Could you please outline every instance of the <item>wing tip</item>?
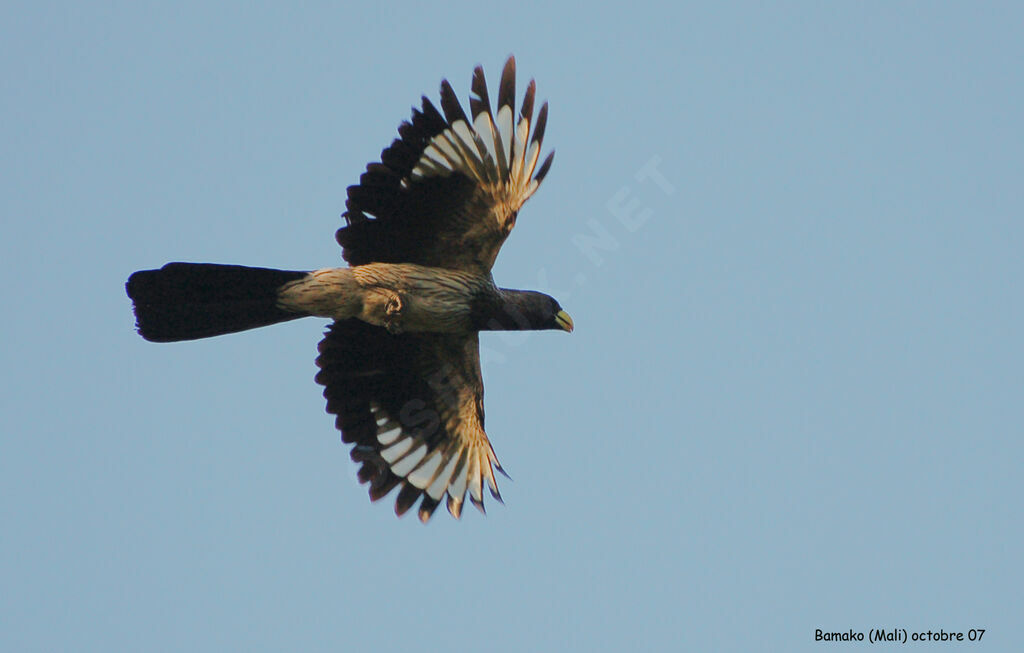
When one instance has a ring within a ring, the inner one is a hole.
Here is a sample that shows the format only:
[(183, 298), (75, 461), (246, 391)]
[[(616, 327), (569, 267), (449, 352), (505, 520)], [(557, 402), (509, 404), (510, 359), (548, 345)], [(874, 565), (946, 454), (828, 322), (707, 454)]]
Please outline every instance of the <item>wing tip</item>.
[(486, 516), (486, 511), (484, 503), (482, 497), (478, 499), (471, 494), (470, 499), (471, 503), (475, 506), (482, 515)]
[(414, 505), (421, 493), (419, 489), (412, 485), (406, 482), (403, 486), (395, 502), (395, 511), (397, 516), (401, 517)]
[(547, 175), (552, 165), (554, 157), (555, 151), (551, 150), (542, 164), (540, 168), (534, 176), (534, 181), (539, 185)]
[(428, 495), (424, 494), (417, 515), (421, 523), (425, 524), (429, 522), (440, 502), (434, 499)]

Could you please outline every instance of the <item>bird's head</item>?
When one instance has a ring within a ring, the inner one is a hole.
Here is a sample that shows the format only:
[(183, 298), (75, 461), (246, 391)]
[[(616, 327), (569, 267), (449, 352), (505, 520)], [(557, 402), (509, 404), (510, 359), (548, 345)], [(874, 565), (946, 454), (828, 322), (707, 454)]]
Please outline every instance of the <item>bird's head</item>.
[(553, 297), (540, 292), (502, 289), (501, 294), (504, 301), (490, 309), (481, 330), (547, 330), (551, 329), (572, 332), (574, 327), (572, 319)]

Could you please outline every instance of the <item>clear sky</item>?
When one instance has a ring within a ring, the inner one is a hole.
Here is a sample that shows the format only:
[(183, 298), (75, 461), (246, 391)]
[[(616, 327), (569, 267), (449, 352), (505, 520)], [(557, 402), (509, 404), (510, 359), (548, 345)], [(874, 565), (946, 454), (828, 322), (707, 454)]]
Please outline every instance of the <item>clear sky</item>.
[[(1022, 554), (1024, 190), (1024, 11), (1019, 3), (628, 3), (580, 10), (575, 3), (298, 3), (6, 3), (0, 9), (0, 264), (4, 278), (0, 394), (0, 651), (675, 650), (824, 650), (814, 631), (987, 629), (978, 651), (1018, 648), (1024, 604)], [(322, 319), (196, 342), (156, 346), (137, 337), (123, 283), (132, 271), (179, 259), (305, 269), (342, 264), (334, 237), (349, 185), (392, 139), (414, 103), (448, 77), (465, 103), (472, 67), (483, 63), (493, 86), (509, 53), (552, 106), (546, 140), (557, 152), (552, 172), (522, 213), (494, 271), (500, 285), (551, 291), (576, 320), (575, 334), (484, 335), (487, 427), (496, 452), (513, 479), (485, 518), (469, 508), (458, 523), (440, 511), (429, 525), (395, 517), (391, 500), (370, 504), (312, 378)]]

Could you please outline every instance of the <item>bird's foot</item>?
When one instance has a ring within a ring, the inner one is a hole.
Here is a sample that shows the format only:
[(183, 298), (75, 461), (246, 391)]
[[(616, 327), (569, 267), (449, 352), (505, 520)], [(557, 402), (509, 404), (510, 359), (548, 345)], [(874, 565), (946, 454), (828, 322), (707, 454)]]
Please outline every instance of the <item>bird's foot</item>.
[(389, 332), (393, 334), (398, 334), (402, 332), (401, 323), (401, 317), (404, 306), (401, 298), (397, 293), (387, 299), (385, 306), (385, 310), (384, 325)]

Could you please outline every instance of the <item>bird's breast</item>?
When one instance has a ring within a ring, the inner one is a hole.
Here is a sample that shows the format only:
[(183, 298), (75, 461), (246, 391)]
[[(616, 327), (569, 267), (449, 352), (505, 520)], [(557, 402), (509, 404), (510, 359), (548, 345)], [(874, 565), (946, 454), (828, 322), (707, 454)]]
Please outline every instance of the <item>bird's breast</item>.
[(362, 320), (388, 329), (394, 332), (415, 332), (458, 333), (471, 331), (471, 311), (475, 296), (491, 281), (475, 275), (458, 271), (407, 264), (370, 264), (352, 269), (364, 290)]

